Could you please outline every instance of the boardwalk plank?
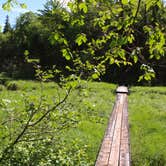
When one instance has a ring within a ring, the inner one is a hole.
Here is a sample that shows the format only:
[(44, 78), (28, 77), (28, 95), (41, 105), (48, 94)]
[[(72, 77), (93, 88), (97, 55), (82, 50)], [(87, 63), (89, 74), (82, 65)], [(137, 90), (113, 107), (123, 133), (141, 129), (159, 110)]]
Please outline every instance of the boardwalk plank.
[(130, 159), (129, 140), (128, 122), (127, 97), (128, 89), (125, 87), (118, 87), (117, 90), (117, 96), (113, 111), (110, 117), (107, 129), (105, 133), (101, 147), (96, 162), (95, 166), (130, 166)]

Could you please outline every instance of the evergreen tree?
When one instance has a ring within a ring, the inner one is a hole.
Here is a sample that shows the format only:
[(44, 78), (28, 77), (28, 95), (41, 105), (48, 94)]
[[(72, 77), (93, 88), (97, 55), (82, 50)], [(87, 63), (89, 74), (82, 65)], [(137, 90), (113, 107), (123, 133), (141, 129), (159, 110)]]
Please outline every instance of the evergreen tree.
[(9, 16), (7, 14), (5, 24), (3, 32), (4, 33), (10, 32), (12, 30), (9, 20)]

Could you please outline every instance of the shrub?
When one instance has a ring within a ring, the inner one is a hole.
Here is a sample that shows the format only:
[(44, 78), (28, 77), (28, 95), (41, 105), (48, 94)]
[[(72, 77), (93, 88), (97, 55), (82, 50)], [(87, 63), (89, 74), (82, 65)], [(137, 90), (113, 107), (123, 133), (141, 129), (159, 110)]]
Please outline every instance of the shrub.
[(0, 73), (0, 84), (4, 84), (3, 85), (8, 81), (10, 80), (10, 79), (5, 72), (1, 72), (3, 73)]
[(6, 88), (4, 86), (0, 84), (0, 91), (2, 91)]
[(14, 91), (19, 89), (19, 85), (15, 82), (7, 82), (6, 84), (7, 90), (13, 90)]

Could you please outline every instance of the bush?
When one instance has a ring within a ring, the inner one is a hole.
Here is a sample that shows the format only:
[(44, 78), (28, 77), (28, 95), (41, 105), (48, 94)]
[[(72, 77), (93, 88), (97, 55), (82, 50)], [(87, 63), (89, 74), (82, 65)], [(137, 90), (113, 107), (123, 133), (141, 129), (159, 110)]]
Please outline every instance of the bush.
[(2, 91), (6, 88), (4, 86), (0, 84), (0, 91)]
[(3, 85), (8, 81), (10, 80), (10, 79), (5, 72), (1, 72), (3, 73), (0, 73), (0, 84), (4, 84)]
[(92, 166), (93, 164), (91, 160), (89, 158), (87, 154), (88, 146), (86, 145), (80, 147), (80, 143), (83, 144), (81, 140), (72, 140), (74, 141), (70, 143), (70, 146), (66, 146), (67, 142), (62, 142), (61, 138), (60, 138), (54, 142), (53, 140), (45, 139), (39, 142), (25, 142), (20, 144), (15, 147), (15, 151), (7, 154), (8, 155), (10, 155), (10, 157), (2, 162), (1, 161), (2, 166), (3, 164), (6, 166), (11, 166), (11, 162), (12, 162), (12, 166), (22, 165), (41, 166), (88, 166)]
[(20, 89), (18, 84), (15, 82), (7, 82), (6, 85), (7, 90), (11, 90), (14, 91)]

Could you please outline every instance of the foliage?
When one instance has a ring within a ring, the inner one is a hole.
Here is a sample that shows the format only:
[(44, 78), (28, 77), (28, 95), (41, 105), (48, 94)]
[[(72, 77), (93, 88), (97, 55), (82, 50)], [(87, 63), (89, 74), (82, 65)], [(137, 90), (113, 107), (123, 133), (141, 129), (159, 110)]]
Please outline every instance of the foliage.
[[(37, 59), (43, 70), (48, 70), (54, 67), (61, 72), (55, 79), (59, 81), (59, 75), (67, 76), (74, 73), (84, 79), (91, 77), (96, 80), (103, 80), (117, 82), (121, 82), (120, 77), (124, 76), (123, 80), (127, 83), (136, 83), (141, 75), (142, 83), (148, 71), (143, 71), (141, 66), (144, 65), (148, 66), (153, 69), (157, 80), (162, 80), (164, 76), (162, 73), (165, 67), (165, 26), (166, 20), (165, 15), (166, 11), (164, 3), (156, 0), (150, 1), (139, 0), (138, 2), (134, 0), (129, 1), (113, 1), (87, 0), (84, 2), (75, 1), (69, 2), (67, 8), (58, 1), (49, 0), (44, 6), (44, 10), (40, 10), (39, 16), (31, 12), (23, 14), (17, 19), (15, 29), (9, 34), (0, 34), (0, 38), (2, 35), (2, 41), (0, 44), (0, 49), (2, 61), (4, 64), (11, 63), (11, 66), (16, 66), (9, 69), (5, 66), (1, 67), (1, 71), (6, 71), (9, 73), (14, 70), (18, 72), (27, 70), (21, 74), (23, 75), (29, 71), (33, 76), (34, 72), (31, 66), (25, 64), (24, 54), (25, 50), (29, 50), (29, 55), (31, 59)], [(145, 80), (149, 81), (153, 78), (152, 73), (149, 73)], [(15, 3), (15, 1), (11, 1), (11, 3)], [(12, 51), (14, 55), (10, 55)]]
[(0, 84), (0, 91), (2, 91), (6, 88), (4, 86)]
[[(160, 25), (153, 21), (151, 22), (150, 33), (151, 33), (149, 37), (146, 30), (147, 24), (142, 25), (144, 28), (141, 33), (142, 36), (146, 35), (145, 40), (142, 44), (137, 42), (137, 34), (139, 30), (135, 28), (138, 22), (142, 22), (143, 16), (139, 13), (141, 5), (147, 2), (139, 1), (138, 4), (133, 1), (128, 2), (124, 1), (115, 3), (107, 2), (93, 1), (93, 3), (88, 1), (82, 2), (81, 3), (76, 1), (68, 4), (72, 14), (70, 20), (67, 16), (66, 20), (67, 13), (60, 18), (78, 32), (74, 33), (72, 38), (68, 38), (64, 29), (63, 30), (64, 25), (63, 21), (59, 29), (56, 28), (56, 36), (60, 36), (57, 38), (64, 38), (66, 35), (65, 41), (66, 45), (62, 45), (63, 55), (65, 54), (66, 59), (74, 61), (74, 66), (78, 66), (76, 67), (77, 72), (93, 76), (96, 79), (100, 77), (104, 74), (108, 66), (115, 64), (120, 67), (125, 66), (128, 68), (132, 65), (141, 65), (141, 63), (152, 67), (151, 63), (148, 59), (158, 59), (164, 55), (164, 49), (165, 43), (163, 31), (159, 29)], [(92, 33), (94, 28), (98, 31), (95, 35), (89, 34), (86, 27), (90, 25), (86, 21), (86, 17), (90, 15), (89, 10), (96, 8), (93, 13), (94, 15), (88, 20), (93, 29), (92, 28)], [(152, 3), (148, 3), (147, 6), (148, 6), (146, 10), (150, 13), (156, 5), (161, 7), (160, 2), (153, 1)], [(61, 43), (61, 40), (54, 39), (54, 44), (58, 42)], [(152, 77), (146, 77), (149, 81)], [(73, 43), (73, 38), (75, 41), (76, 46)], [(153, 53), (156, 52), (156, 55)], [(81, 9), (86, 8), (83, 10)]]
[(12, 81), (13, 82), (9, 81), (11, 82), (6, 82), (5, 85), (8, 90), (13, 90), (14, 91), (19, 89), (19, 87), (16, 82)]
[[(26, 162), (26, 156), (28, 157), (26, 153), (32, 151), (32, 147), (41, 148), (47, 144), (51, 144), (52, 140), (59, 136), (58, 132), (59, 133), (68, 128), (74, 125), (77, 121), (71, 118), (76, 118), (74, 112), (69, 112), (68, 108), (63, 108), (63, 113), (60, 107), (64, 107), (63, 103), (68, 95), (66, 94), (64, 99), (58, 101), (54, 101), (50, 107), (46, 101), (44, 96), (38, 99), (39, 101), (35, 103), (36, 98), (33, 96), (24, 96), (24, 108), (19, 113), (16, 108), (11, 105), (15, 103), (16, 105), (17, 101), (13, 101), (6, 99), (1, 99), (1, 108), (4, 113), (4, 116), (2, 120), (1, 127), (3, 130), (1, 134), (1, 139), (3, 139), (4, 143), (1, 148), (1, 153), (0, 162), (7, 164), (8, 162), (13, 164), (18, 162), (20, 155), (23, 157), (21, 162)], [(19, 154), (26, 146), (27, 148), (26, 152), (19, 155)], [(15, 84), (11, 85), (13, 91), (13, 88)], [(29, 142), (32, 142), (31, 146)], [(44, 124), (47, 123), (47, 125)]]
[(8, 73), (0, 73), (0, 84), (5, 85), (6, 82), (9, 81), (10, 81), (10, 79), (7, 74)]
[(6, 0), (6, 1), (2, 6), (3, 9), (9, 11), (16, 5), (16, 6), (20, 6), (22, 8), (26, 8), (27, 7), (25, 3), (20, 3), (16, 0)]
[(4, 33), (10, 32), (12, 30), (11, 26), (9, 22), (9, 18), (7, 14), (5, 24), (3, 32)]
[[(115, 87), (114, 85), (102, 84), (97, 94), (97, 90), (98, 84), (96, 83), (86, 84), (82, 81), (80, 85), (64, 103), (54, 110), (42, 121), (38, 125), (28, 128), (25, 133), (8, 153), (7, 152), (0, 164), (3, 165), (25, 165), (29, 164), (34, 165), (52, 165), (56, 163), (60, 165), (93, 165), (104, 131), (110, 111), (110, 101), (105, 99), (109, 96), (111, 100), (111, 105), (113, 105), (114, 99), (113, 93), (107, 92), (104, 91), (109, 88), (113, 91)], [(0, 147), (1, 154), (1, 158), (5, 148), (10, 146), (20, 133), (24, 127), (31, 113), (38, 110), (30, 124), (31, 125), (46, 111), (54, 106), (57, 101), (65, 95), (65, 91), (56, 84), (52, 82), (46, 83), (43, 84), (42, 95), (42, 99), (38, 95), (40, 92), (40, 82), (24, 81), (16, 81), (17, 85), (22, 88), (16, 91), (8, 91), (4, 90), (0, 95), (0, 103), (1, 111), (0, 116), (1, 121), (0, 128), (1, 126), (0, 140), (4, 140)], [(104, 110), (99, 109), (102, 106)], [(97, 102), (99, 98), (101, 102)]]

